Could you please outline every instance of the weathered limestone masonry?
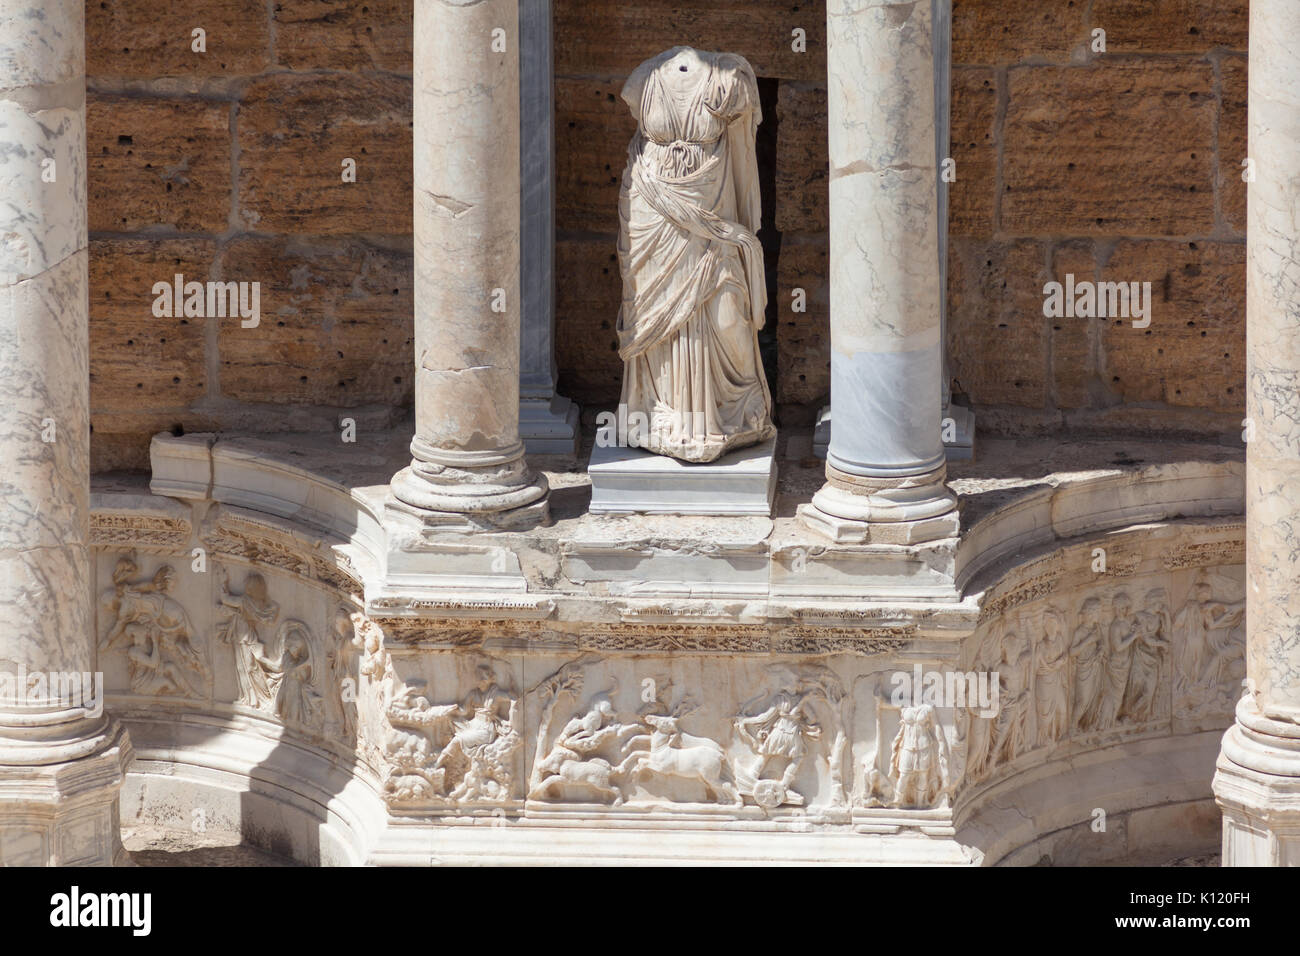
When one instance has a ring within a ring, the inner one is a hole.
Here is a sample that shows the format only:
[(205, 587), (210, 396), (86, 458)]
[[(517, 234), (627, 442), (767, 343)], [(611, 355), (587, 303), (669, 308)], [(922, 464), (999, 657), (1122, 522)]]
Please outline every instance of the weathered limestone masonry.
[(419, 2), (415, 12), (415, 173), (416, 435), (412, 442), (413, 464), (394, 476), (394, 496), (428, 520), (440, 523), (476, 522), (499, 525), (528, 524), (544, 519), (546, 486), (527, 470), (519, 428), (520, 306), (519, 81), (518, 8), (516, 0), (494, 0), (477, 4)]
[(945, 456), (939, 428), (942, 367), (935, 140), (933, 35), (930, 4), (902, 2), (867, 6), (830, 0), (827, 10), (831, 232), (830, 298), (832, 399), (837, 418), (859, 426), (833, 429), (827, 463), (827, 483), (802, 512), (805, 520), (838, 542), (910, 543), (947, 537), (957, 533), (956, 501), (944, 486)]
[(1300, 154), (1300, 56), (1293, 39), (1300, 31), (1300, 6), (1285, 0), (1252, 0), (1250, 25), (1249, 152), (1258, 173), (1248, 195), (1247, 321), (1248, 329), (1247, 412), (1254, 431), (1247, 445), (1247, 662), (1251, 691), (1238, 702), (1235, 723), (1224, 738), (1215, 779), (1215, 792), (1224, 813), (1223, 856), (1226, 865), (1300, 865), (1300, 596), (1300, 551), (1296, 538), (1300, 524), (1300, 286), (1297, 171)]
[(117, 797), (131, 750), (122, 728), (103, 711), (102, 687), (98, 684), (88, 542), (89, 499), (84, 39), (83, 0), (2, 0), (0, 10), (0, 129), (4, 132), (0, 174), (0, 383), (5, 471), (0, 494), (0, 736), (0, 864), (67, 863), (111, 865), (121, 853)]

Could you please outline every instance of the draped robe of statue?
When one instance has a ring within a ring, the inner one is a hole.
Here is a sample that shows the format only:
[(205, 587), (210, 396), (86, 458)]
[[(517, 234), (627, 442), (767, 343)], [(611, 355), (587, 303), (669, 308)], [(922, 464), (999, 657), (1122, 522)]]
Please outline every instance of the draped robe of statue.
[[(621, 185), (619, 251), (624, 294), (618, 321), (619, 350), (625, 364), (622, 398), (627, 413), (629, 445), (692, 462), (711, 462), (735, 448), (763, 441), (775, 434), (757, 335), (763, 324), (766, 295), (762, 250), (756, 235), (760, 222), (760, 199), (754, 139), (761, 115), (754, 72), (743, 57), (677, 47), (641, 64), (629, 78), (621, 94), (638, 122)], [(649, 429), (638, 427), (641, 414)]]

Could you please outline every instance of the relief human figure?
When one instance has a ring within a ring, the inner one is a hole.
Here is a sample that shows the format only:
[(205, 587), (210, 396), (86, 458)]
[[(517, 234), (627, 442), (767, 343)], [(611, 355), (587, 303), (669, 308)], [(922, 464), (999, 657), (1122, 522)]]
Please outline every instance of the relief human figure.
[(620, 193), (618, 250), (624, 292), (618, 320), (619, 353), (625, 364), (621, 401), (630, 419), (643, 417), (650, 424), (627, 435), (628, 444), (687, 461), (711, 462), (732, 449), (766, 440), (775, 433), (757, 334), (763, 325), (766, 295), (762, 249), (756, 234), (760, 224), (760, 194), (754, 138), (761, 114), (755, 75), (743, 56), (676, 47), (640, 64), (628, 79), (621, 94), (639, 126), (630, 144)]
[(1244, 633), (1239, 629), (1244, 627), (1245, 605), (1244, 601), (1230, 604), (1224, 603), (1217, 604), (1218, 615), (1215, 619), (1215, 626), (1208, 630), (1209, 655), (1202, 672), (1201, 682), (1203, 686), (1214, 688), (1217, 696), (1230, 708), (1238, 695), (1242, 680), (1246, 675), (1245, 647)]
[(949, 753), (946, 737), (937, 720), (934, 706), (927, 704), (907, 706), (900, 709), (900, 726), (891, 748), (890, 773), (894, 783), (891, 805), (902, 808), (929, 808), (935, 806), (946, 793), (949, 770)]
[(1108, 630), (1107, 660), (1105, 670), (1105, 682), (1102, 707), (1098, 722), (1098, 729), (1107, 729), (1115, 724), (1120, 715), (1120, 709), (1129, 680), (1133, 658), (1133, 646), (1140, 633), (1139, 621), (1132, 611), (1132, 601), (1126, 593), (1117, 593), (1112, 600), (1113, 618)]
[(1145, 595), (1143, 610), (1137, 613), (1138, 635), (1132, 646), (1132, 660), (1128, 682), (1121, 705), (1120, 719), (1136, 723), (1146, 722), (1156, 716), (1157, 694), (1163, 657), (1169, 644), (1170, 623), (1165, 590), (1153, 589)]
[(1081, 622), (1073, 633), (1070, 650), (1074, 668), (1072, 722), (1075, 729), (1085, 733), (1100, 729), (1102, 717), (1103, 689), (1106, 671), (1105, 664), (1106, 641), (1100, 622), (1101, 604), (1098, 598), (1087, 598), (1080, 607), (1079, 615)]
[[(987, 716), (981, 715), (979, 706), (976, 701), (966, 708), (966, 774), (969, 781), (981, 780), (991, 765), (993, 755), (994, 733), (997, 726), (998, 715)], [(972, 665), (975, 672), (989, 674), (991, 680), (996, 679), (1002, 684), (1002, 675), (997, 672), (1001, 662), (1001, 645), (999, 631), (991, 627), (977, 650)], [(999, 685), (999, 695), (1002, 689)]]
[(245, 580), (244, 594), (237, 596), (230, 591), (228, 581), (223, 578), (220, 606), (226, 610), (228, 618), (217, 626), (216, 635), (220, 640), (231, 645), (234, 651), (236, 676), (240, 693), (238, 703), (268, 711), (272, 706), (281, 677), (280, 666), (269, 656), (259, 628), (273, 624), (279, 614), (279, 605), (269, 599), (265, 579), (259, 573), (249, 573)]
[(335, 612), (332, 628), (334, 646), (327, 652), (326, 661), (330, 677), (330, 688), (340, 721), (340, 728), (344, 739), (351, 739), (357, 731), (357, 699), (359, 688), (359, 662), (362, 658), (365, 648), (365, 637), (356, 624), (348, 607), (338, 607)]
[(436, 715), (449, 721), (455, 730), (432, 768), (433, 773), (442, 773), (452, 790), (450, 799), (461, 799), (465, 794), (466, 780), (477, 759), (486, 756), (495, 742), (511, 730), (511, 720), (514, 715), (512, 696), (497, 685), (492, 665), (480, 663), (476, 670), (476, 684), (462, 702), (433, 708)]
[(593, 700), (586, 714), (574, 716), (565, 726), (546, 755), (538, 761), (533, 774), (539, 780), (530, 791), (529, 799), (553, 799), (563, 795), (565, 786), (570, 784), (620, 805), (624, 799), (623, 791), (614, 783), (615, 771), (613, 763), (600, 754), (641, 729), (640, 725), (619, 722), (609, 695), (601, 694)]
[(998, 715), (998, 732), (996, 748), (996, 760), (1001, 763), (1008, 763), (1027, 750), (1032, 742), (1030, 734), (1033, 706), (1032, 687), (1033, 662), (1028, 640), (1008, 631), (1004, 639), (1003, 661), (1000, 666), (1001, 690), (1001, 709)]
[[(785, 804), (802, 805), (805, 797), (793, 789), (793, 785), (808, 750), (806, 739), (818, 739), (822, 729), (813, 723), (805, 708), (808, 694), (798, 694), (792, 689), (783, 689), (775, 695), (771, 704), (759, 715), (737, 718), (734, 723), (738, 734), (757, 756), (753, 765), (737, 772), (745, 777), (743, 790), (751, 793), (759, 805), (775, 806)], [(782, 765), (779, 785), (763, 779), (763, 774), (771, 763)]]
[(1040, 746), (1056, 742), (1064, 735), (1069, 721), (1068, 688), (1068, 668), (1069, 656), (1062, 617), (1055, 610), (1049, 609), (1043, 615), (1043, 634), (1034, 650), (1034, 691), (1037, 743)]
[(299, 724), (308, 727), (317, 727), (321, 717), (321, 696), (313, 688), (313, 667), (309, 633), (304, 626), (297, 622), (288, 622), (282, 630), (282, 651), (278, 665), (281, 675), (276, 697), (276, 714), (285, 722)]
[(105, 603), (114, 617), (113, 624), (101, 643), (107, 650), (129, 641), (126, 653), (129, 677), (133, 691), (138, 694), (202, 697), (211, 675), (208, 665), (192, 641), (193, 631), (186, 610), (169, 595), (175, 581), (175, 570), (169, 565), (160, 566), (150, 581), (134, 582), (130, 580), (139, 570), (133, 556), (122, 556), (113, 573), (114, 586)]
[(1245, 602), (1228, 603), (1214, 600), (1212, 584), (1202, 579), (1194, 583), (1187, 601), (1174, 618), (1173, 632), (1178, 635), (1176, 664), (1174, 675), (1174, 696), (1179, 716), (1195, 716), (1217, 707), (1230, 707), (1237, 687), (1244, 674), (1244, 641), (1239, 631), (1244, 621)]

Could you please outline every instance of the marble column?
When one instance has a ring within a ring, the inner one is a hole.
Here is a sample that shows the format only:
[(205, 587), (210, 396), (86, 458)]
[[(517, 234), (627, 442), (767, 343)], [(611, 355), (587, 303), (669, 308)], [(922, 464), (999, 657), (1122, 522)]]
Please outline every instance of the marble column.
[(1248, 154), (1256, 174), (1248, 189), (1247, 268), (1247, 476), (1246, 484), (1247, 668), (1249, 690), (1238, 703), (1235, 722), (1224, 737), (1213, 788), (1224, 815), (1223, 865), (1300, 865), (1300, 47), (1300, 5), (1291, 0), (1251, 0), (1249, 42)]
[(97, 679), (91, 569), (87, 540), (89, 490), (88, 311), (83, 0), (0, 0), (0, 295), (0, 452), (6, 465), (0, 479), (0, 864), (110, 864), (121, 861), (118, 796), (131, 746), (120, 726), (103, 714), (102, 679)]
[(554, 84), (551, 0), (530, 0), (520, 5), (521, 230), (521, 286), (522, 298), (520, 394), (520, 433), (529, 454), (577, 454), (579, 409), (572, 401), (556, 393), (557, 371), (554, 353), (555, 306), (555, 163)]
[(837, 426), (832, 430), (826, 465), (827, 484), (799, 512), (807, 524), (838, 542), (906, 544), (952, 536), (957, 530), (955, 499), (945, 488), (945, 456), (940, 427), (942, 357), (938, 225), (933, 16), (931, 4), (891, 0), (867, 6), (848, 0), (827, 0), (830, 249), (831, 397)]
[(528, 471), (519, 432), (520, 287), (520, 152), (519, 17), (517, 0), (417, 0), (414, 13), (414, 118), (416, 421), (412, 464), (395, 476), (391, 487), (398, 506), (428, 524), (467, 527), (518, 527), (546, 520), (546, 481)]

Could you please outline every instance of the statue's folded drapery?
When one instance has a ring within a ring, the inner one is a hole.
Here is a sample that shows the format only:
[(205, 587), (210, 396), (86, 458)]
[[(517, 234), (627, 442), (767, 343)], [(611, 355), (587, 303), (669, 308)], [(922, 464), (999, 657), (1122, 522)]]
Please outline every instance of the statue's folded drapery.
[(754, 72), (742, 56), (710, 54), (679, 46), (644, 63), (629, 78), (622, 94), (638, 121), (621, 187), (619, 252), (623, 281), (623, 299), (618, 322), (620, 354), (626, 365), (621, 399), (630, 417), (641, 412), (649, 422), (648, 431), (631, 430), (629, 444), (688, 461), (713, 461), (731, 449), (765, 440), (773, 434), (770, 397), (759, 353), (757, 332), (763, 326), (766, 295), (762, 250), (756, 235), (761, 212), (754, 138), (761, 116)]

